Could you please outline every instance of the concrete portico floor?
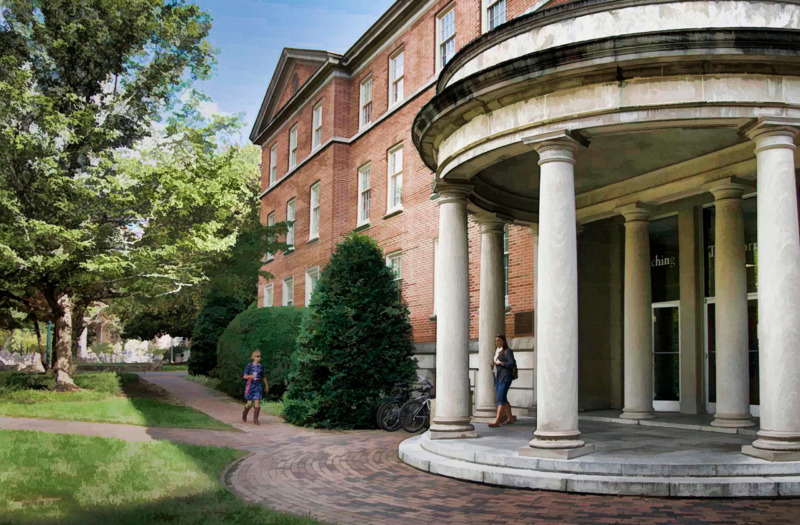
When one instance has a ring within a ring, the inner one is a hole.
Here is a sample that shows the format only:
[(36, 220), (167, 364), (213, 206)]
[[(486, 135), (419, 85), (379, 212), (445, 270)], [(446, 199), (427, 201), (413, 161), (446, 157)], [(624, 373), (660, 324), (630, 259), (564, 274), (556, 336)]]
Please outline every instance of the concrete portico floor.
[(400, 458), (409, 465), (436, 474), (495, 485), (583, 493), (678, 497), (757, 497), (800, 496), (800, 462), (771, 462), (743, 455), (740, 447), (752, 444), (755, 429), (746, 429), (747, 435), (728, 429), (711, 427), (703, 416), (685, 416), (674, 414), (640, 424), (620, 424), (610, 421), (617, 412), (581, 416), (582, 438), (597, 448), (593, 454), (570, 460), (539, 459), (519, 456), (517, 450), (528, 443), (535, 428), (535, 418), (521, 418), (515, 425), (496, 428), (476, 424), (479, 438), (458, 440), (430, 440), (427, 433), (405, 440), (399, 447)]

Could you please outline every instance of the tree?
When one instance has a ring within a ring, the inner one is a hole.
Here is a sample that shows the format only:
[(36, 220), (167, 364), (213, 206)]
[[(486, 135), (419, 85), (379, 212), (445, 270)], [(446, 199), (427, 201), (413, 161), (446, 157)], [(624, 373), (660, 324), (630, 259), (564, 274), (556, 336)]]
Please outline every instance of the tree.
[(310, 313), (302, 325), (289, 376), (289, 386), (284, 402), (284, 415), (291, 423), (329, 428), (364, 428), (374, 426), (374, 412), (380, 399), (398, 382), (410, 383), (415, 377), (416, 362), (413, 358), (412, 330), (407, 306), (402, 302), (397, 284), (376, 242), (367, 236), (351, 234), (336, 249), (315, 288), (310, 304)]
[[(60, 389), (74, 388), (70, 375), (73, 325), (92, 302), (136, 295), (150, 297), (171, 294), (207, 281), (209, 270), (225, 258), (252, 210), (253, 181), (258, 179), (258, 149), (231, 146), (223, 141), (241, 125), (236, 117), (203, 118), (198, 109), (202, 97), (188, 90), (193, 81), (208, 77), (214, 65), (214, 51), (206, 40), (211, 24), (209, 15), (182, 0), (4, 0), (0, 25), (0, 306), (30, 313), (35, 302), (44, 302), (55, 325), (56, 374)], [(151, 138), (156, 121), (164, 114), (171, 115), (157, 138)]]

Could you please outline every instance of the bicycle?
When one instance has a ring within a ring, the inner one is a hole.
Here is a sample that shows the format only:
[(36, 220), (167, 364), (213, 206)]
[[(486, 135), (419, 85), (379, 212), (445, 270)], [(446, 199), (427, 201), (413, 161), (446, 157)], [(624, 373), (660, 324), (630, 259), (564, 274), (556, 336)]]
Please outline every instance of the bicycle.
[(410, 400), (403, 405), (401, 409), (399, 418), (401, 427), (409, 433), (416, 433), (425, 426), (429, 426), (429, 422), (431, 409), (431, 399), (435, 398), (435, 392), (433, 386), (428, 383), (428, 387), (424, 389), (422, 395), (415, 399)]
[(397, 394), (383, 402), (376, 412), (376, 418), (378, 427), (391, 432), (398, 430), (401, 426), (400, 419), (400, 412), (403, 406), (410, 400), (417, 397), (415, 393), (422, 395), (429, 391), (432, 387), (431, 383), (426, 379), (422, 379), (419, 386), (410, 389), (405, 383), (398, 383), (394, 385), (397, 390)]

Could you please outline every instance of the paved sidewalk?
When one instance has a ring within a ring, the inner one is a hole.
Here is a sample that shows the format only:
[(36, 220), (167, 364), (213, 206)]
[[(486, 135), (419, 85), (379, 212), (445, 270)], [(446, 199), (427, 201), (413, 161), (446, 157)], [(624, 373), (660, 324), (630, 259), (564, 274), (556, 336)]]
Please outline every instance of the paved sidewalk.
[[(800, 522), (800, 500), (687, 500), (583, 495), (501, 488), (465, 482), (424, 473), (402, 463), (397, 457), (397, 446), (408, 434), (376, 431), (354, 432), (329, 432), (295, 428), (274, 417), (261, 416), (262, 427), (241, 423), (241, 405), (208, 388), (175, 376), (142, 374), (146, 379), (174, 394), (186, 403), (243, 431), (236, 432), (178, 429), (160, 429), (100, 424), (0, 419), (0, 427), (15, 424), (17, 428), (108, 435), (122, 431), (123, 439), (137, 437), (233, 447), (251, 451), (250, 455), (225, 472), (225, 483), (244, 500), (286, 512), (310, 515), (328, 523), (362, 523), (388, 525), (405, 525), (411, 521), (448, 523), (567, 523), (670, 524), (674, 523), (711, 524), (796, 524)], [(56, 423), (60, 430), (49, 426)]]

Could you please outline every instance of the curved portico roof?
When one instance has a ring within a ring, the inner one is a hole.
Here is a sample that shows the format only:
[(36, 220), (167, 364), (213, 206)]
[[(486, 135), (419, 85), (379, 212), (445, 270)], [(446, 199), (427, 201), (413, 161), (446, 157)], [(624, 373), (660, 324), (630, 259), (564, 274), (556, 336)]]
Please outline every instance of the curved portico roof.
[[(735, 1), (585, 0), (522, 16), (473, 41), (456, 55), (439, 76), (436, 96), (419, 112), (413, 126), (413, 139), (425, 163), (441, 178), (468, 180), (476, 186), (472, 199), (479, 207), (524, 220), (534, 220), (538, 209), (538, 159), (525, 137), (562, 129), (584, 135), (593, 145), (578, 154), (576, 193), (586, 192), (744, 142), (738, 130), (759, 116), (800, 118), (800, 5), (797, 1), (749, 2)], [(605, 136), (616, 134), (626, 142), (649, 150), (632, 150)]]

